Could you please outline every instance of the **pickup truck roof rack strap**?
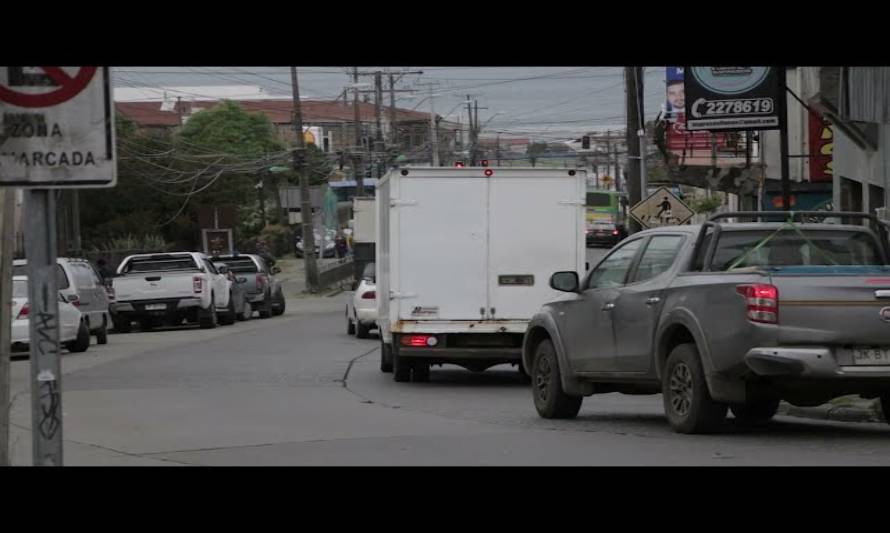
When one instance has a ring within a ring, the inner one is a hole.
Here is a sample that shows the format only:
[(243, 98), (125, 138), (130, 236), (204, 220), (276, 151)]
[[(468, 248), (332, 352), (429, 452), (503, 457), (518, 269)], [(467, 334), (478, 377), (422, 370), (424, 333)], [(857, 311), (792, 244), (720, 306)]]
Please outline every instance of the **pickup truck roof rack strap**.
[(817, 245), (810, 240), (800, 229), (797, 225), (794, 224), (793, 220), (789, 219), (786, 225), (790, 226), (792, 230), (796, 232), (812, 249), (816, 250), (819, 254), (830, 262), (834, 266), (838, 266), (838, 263), (829, 255)]
[(766, 244), (787, 227), (787, 223), (774, 230), (774, 232), (762, 239), (753, 247), (746, 252), (729, 266), (726, 270), (732, 270), (742, 263), (753, 253), (758, 250)]

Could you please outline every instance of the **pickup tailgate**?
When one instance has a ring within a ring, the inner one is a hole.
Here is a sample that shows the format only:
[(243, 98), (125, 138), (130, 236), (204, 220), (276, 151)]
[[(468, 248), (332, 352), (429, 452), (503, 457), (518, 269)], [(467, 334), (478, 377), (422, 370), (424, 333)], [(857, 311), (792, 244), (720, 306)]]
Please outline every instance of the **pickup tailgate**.
[[(163, 299), (193, 297), (200, 295), (194, 292), (194, 272), (147, 272), (130, 274), (114, 279), (113, 286), (115, 290), (117, 302)], [(202, 288), (209, 291), (208, 287)]]
[[(807, 273), (805, 268), (776, 272), (771, 275), (772, 283), (779, 289), (779, 344), (813, 344), (871, 346), (890, 346), (890, 270), (875, 271), (868, 268), (849, 267), (836, 269), (829, 273)], [(883, 311), (887, 307), (887, 316)]]

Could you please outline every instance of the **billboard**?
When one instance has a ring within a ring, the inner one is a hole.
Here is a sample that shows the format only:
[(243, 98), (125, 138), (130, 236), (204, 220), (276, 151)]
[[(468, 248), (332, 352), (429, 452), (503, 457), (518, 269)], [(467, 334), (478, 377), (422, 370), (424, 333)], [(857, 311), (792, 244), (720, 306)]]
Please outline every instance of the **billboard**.
[(730, 131), (774, 129), (779, 128), (779, 112), (781, 108), (778, 69), (774, 67), (733, 66), (723, 67), (684, 67), (684, 102), (686, 109), (687, 129), (692, 130)]
[(695, 165), (711, 165), (711, 158), (712, 142), (716, 144), (717, 151), (722, 152), (728, 150), (726, 135), (721, 133), (714, 134), (714, 139), (709, 131), (689, 131), (687, 127), (685, 99), (685, 67), (666, 67), (666, 98), (664, 106), (664, 117), (668, 125), (665, 136), (666, 147), (669, 152), (677, 156), (681, 164)]
[(808, 117), (809, 123), (809, 166), (811, 182), (831, 182), (833, 178), (833, 131), (829, 122), (815, 112), (810, 112)]

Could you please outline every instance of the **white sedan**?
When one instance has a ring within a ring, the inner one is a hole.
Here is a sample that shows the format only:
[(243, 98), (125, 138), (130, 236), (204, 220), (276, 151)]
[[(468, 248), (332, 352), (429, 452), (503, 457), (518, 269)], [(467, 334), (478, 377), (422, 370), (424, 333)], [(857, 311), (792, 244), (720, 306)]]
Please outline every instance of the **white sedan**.
[(370, 263), (365, 267), (362, 277), (351, 298), (347, 304), (346, 316), (347, 322), (347, 334), (354, 334), (359, 338), (368, 338), (369, 330), (376, 327), (377, 314), (376, 301), (375, 263)]
[[(59, 325), (60, 343), (71, 352), (83, 352), (88, 349), (90, 341), (90, 334), (81, 312), (73, 305), (65, 301), (63, 296), (59, 293)], [(13, 276), (12, 339), (13, 348), (17, 351), (26, 349), (30, 341), (29, 332), (29, 319), (31, 308), (28, 295), (28, 281), (26, 276)]]

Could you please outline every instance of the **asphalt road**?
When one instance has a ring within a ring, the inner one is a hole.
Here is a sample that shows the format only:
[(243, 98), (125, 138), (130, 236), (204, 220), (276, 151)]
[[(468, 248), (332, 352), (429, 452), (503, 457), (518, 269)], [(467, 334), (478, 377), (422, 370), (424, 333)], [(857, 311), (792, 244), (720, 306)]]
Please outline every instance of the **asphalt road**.
[[(63, 356), (65, 463), (71, 465), (890, 465), (890, 426), (885, 424), (824, 422), (781, 416), (762, 428), (744, 429), (729, 422), (724, 435), (692, 436), (673, 434), (663, 416), (660, 396), (601, 395), (587, 398), (577, 420), (545, 421), (535, 414), (529, 388), (520, 381), (515, 368), (505, 365), (477, 374), (449, 366), (433, 368), (430, 384), (394, 383), (392, 375), (379, 372), (379, 340), (346, 336), (343, 312), (346, 295), (290, 301), (285, 316), (208, 330), (186, 328), (111, 336), (108, 346), (91, 346), (87, 353)], [(27, 389), (28, 360), (13, 361), (13, 457), (15, 464), (30, 464), (30, 410)]]

